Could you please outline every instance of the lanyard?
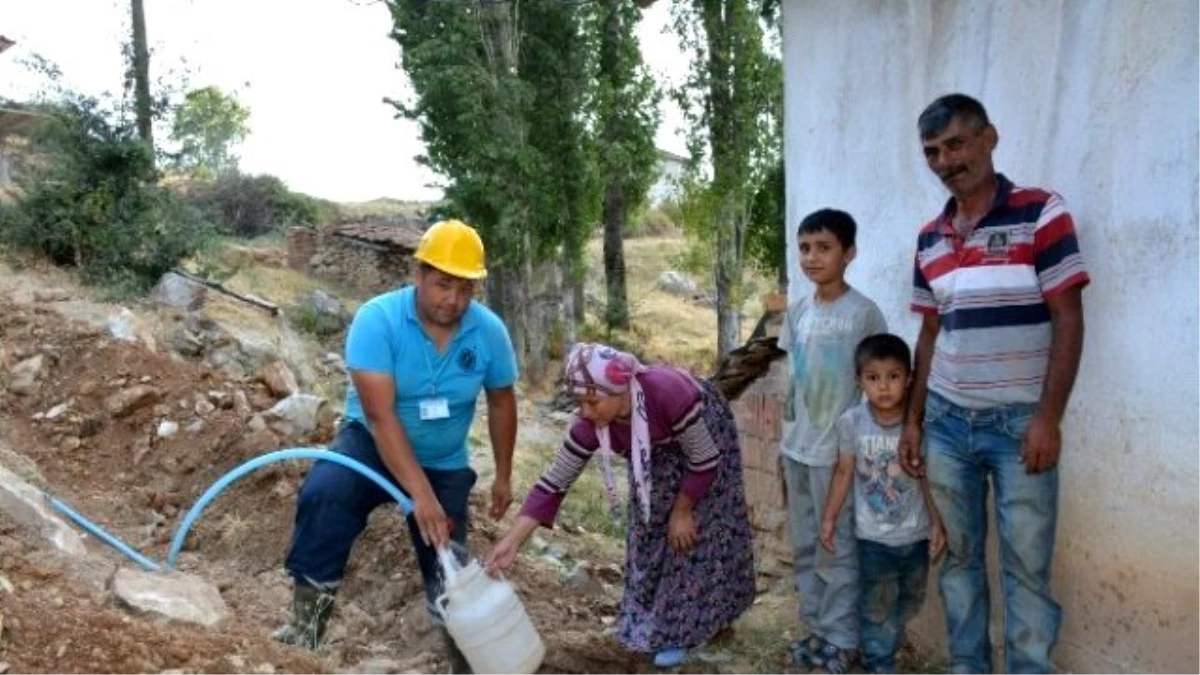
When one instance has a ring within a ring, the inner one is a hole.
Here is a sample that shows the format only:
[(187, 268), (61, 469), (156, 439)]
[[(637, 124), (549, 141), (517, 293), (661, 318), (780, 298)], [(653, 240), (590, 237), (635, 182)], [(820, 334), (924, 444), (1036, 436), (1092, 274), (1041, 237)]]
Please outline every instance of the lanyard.
[[(429, 356), (428, 349), (423, 348), (422, 352), (431, 380), (432, 396), (437, 396), (438, 382), (441, 376), (450, 360), (450, 347), (453, 343), (451, 341), (451, 345), (448, 345), (446, 353), (439, 367), (435, 370)], [(428, 346), (436, 351), (436, 347), (431, 339)]]

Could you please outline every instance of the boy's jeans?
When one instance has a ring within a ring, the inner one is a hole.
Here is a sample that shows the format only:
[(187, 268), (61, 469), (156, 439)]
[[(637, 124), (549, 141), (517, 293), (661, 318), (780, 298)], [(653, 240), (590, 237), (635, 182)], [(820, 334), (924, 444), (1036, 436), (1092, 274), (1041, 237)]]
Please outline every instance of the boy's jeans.
[[(336, 587), (341, 581), (353, 545), (367, 524), (369, 514), (380, 505), (395, 502), (383, 489), (361, 474), (335, 463), (318, 461), (311, 468), (300, 490), (291, 547), (284, 566), (295, 579), (323, 587)], [(465, 545), (468, 528), (468, 500), (477, 476), (472, 469), (438, 470), (423, 468), (433, 490), (445, 513), (453, 523), (451, 540)], [(370, 431), (360, 422), (350, 421), (341, 428), (330, 450), (359, 461), (389, 480), (407, 495), (382, 462)], [(414, 519), (411, 515), (406, 519), (432, 613), (433, 602), (442, 591), (441, 573), (436, 551), (422, 540)]]
[(994, 485), (1005, 613), (1005, 669), (1007, 673), (1054, 672), (1048, 655), (1057, 640), (1062, 611), (1049, 592), (1057, 512), (1058, 468), (1028, 475), (1018, 456), (1023, 437), (1034, 412), (1034, 405), (1017, 404), (981, 410), (965, 409), (930, 391), (924, 422), (926, 465), (932, 493), (945, 525), (948, 549), (940, 574), (940, 586), (946, 613), (953, 672), (991, 673), (992, 664), (989, 634), (990, 599), (985, 562), (985, 543), (988, 525), (986, 506), (989, 474)]
[(905, 626), (919, 611), (923, 605), (928, 581), (929, 561), (929, 541), (924, 540), (903, 546), (891, 546), (860, 538), (858, 545), (859, 568), (861, 591), (859, 609), (862, 625), (863, 665), (869, 673), (891, 673), (896, 671), (895, 655), (904, 634)]
[(857, 649), (859, 640), (859, 631), (857, 611), (858, 581), (858, 565), (854, 527), (854, 508), (852, 498), (848, 499), (838, 517), (834, 539), (835, 553), (830, 553), (819, 543), (820, 523), (824, 513), (834, 467), (812, 467), (784, 457), (784, 469), (787, 488), (789, 526), (793, 545), (796, 583), (800, 601), (800, 615), (808, 630), (841, 649)]

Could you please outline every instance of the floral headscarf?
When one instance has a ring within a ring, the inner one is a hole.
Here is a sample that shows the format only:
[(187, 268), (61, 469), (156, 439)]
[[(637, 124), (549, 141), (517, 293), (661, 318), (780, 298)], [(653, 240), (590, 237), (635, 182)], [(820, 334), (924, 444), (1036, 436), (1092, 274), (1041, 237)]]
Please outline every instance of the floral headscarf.
[[(579, 343), (573, 346), (566, 359), (564, 381), (568, 393), (575, 396), (602, 395), (619, 395), (629, 391), (631, 396), (631, 441), (630, 462), (633, 468), (634, 485), (641, 508), (643, 520), (648, 522), (650, 510), (650, 434), (644, 394), (636, 375), (646, 369), (633, 355), (604, 345), (588, 343)], [(605, 481), (610, 503), (615, 504), (616, 498), (610, 463), (612, 452), (609, 430), (607, 426), (595, 428), (605, 464)]]

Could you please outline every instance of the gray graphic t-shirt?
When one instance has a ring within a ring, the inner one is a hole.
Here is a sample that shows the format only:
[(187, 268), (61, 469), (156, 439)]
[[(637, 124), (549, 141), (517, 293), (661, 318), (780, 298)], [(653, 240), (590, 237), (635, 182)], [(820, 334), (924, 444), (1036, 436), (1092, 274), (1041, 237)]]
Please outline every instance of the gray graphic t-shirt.
[(856, 537), (891, 546), (903, 546), (929, 538), (930, 521), (919, 482), (904, 472), (899, 462), (897, 449), (902, 427), (902, 422), (887, 426), (880, 425), (875, 419), (867, 403), (863, 402), (846, 412), (838, 421), (839, 452), (841, 456), (853, 456), (855, 460), (854, 493)]
[(835, 426), (840, 415), (860, 400), (861, 395), (855, 378), (854, 351), (862, 338), (887, 331), (886, 321), (875, 303), (852, 288), (835, 301), (822, 304), (810, 296), (802, 298), (790, 307), (779, 335), (778, 346), (789, 353), (791, 365), (788, 399), (785, 405), (782, 435), (782, 452), (787, 456), (808, 466), (829, 467), (836, 463), (838, 448)]

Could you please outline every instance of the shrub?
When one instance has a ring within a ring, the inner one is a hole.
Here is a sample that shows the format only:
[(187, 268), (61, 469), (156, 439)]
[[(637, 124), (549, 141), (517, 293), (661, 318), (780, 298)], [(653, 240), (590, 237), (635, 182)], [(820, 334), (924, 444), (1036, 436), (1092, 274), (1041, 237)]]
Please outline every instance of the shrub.
[(76, 267), (87, 281), (117, 284), (124, 288), (147, 287), (167, 271), (211, 241), (212, 230), (199, 213), (158, 184), (151, 149), (138, 138), (132, 123), (118, 119), (91, 99), (78, 99), (50, 108), (31, 141), (31, 156), (36, 158), (17, 179), (21, 194), (15, 203), (0, 212), (0, 240), (13, 248), (43, 254), (58, 265)]
[(678, 229), (674, 220), (663, 211), (659, 209), (651, 208), (646, 211), (643, 222), (644, 222), (643, 231), (645, 235), (652, 236), (663, 236), (675, 233)]
[(648, 236), (662, 236), (676, 233), (678, 229), (675, 222), (662, 210), (643, 205), (630, 213), (627, 219), (623, 232), (625, 238), (636, 238)]
[(269, 175), (252, 176), (229, 172), (212, 182), (193, 186), (189, 199), (215, 223), (222, 232), (239, 237), (252, 238), (274, 231), (283, 226), (306, 224), (313, 225), (327, 221), (331, 216), (332, 204), (307, 195), (290, 191), (279, 178)]

